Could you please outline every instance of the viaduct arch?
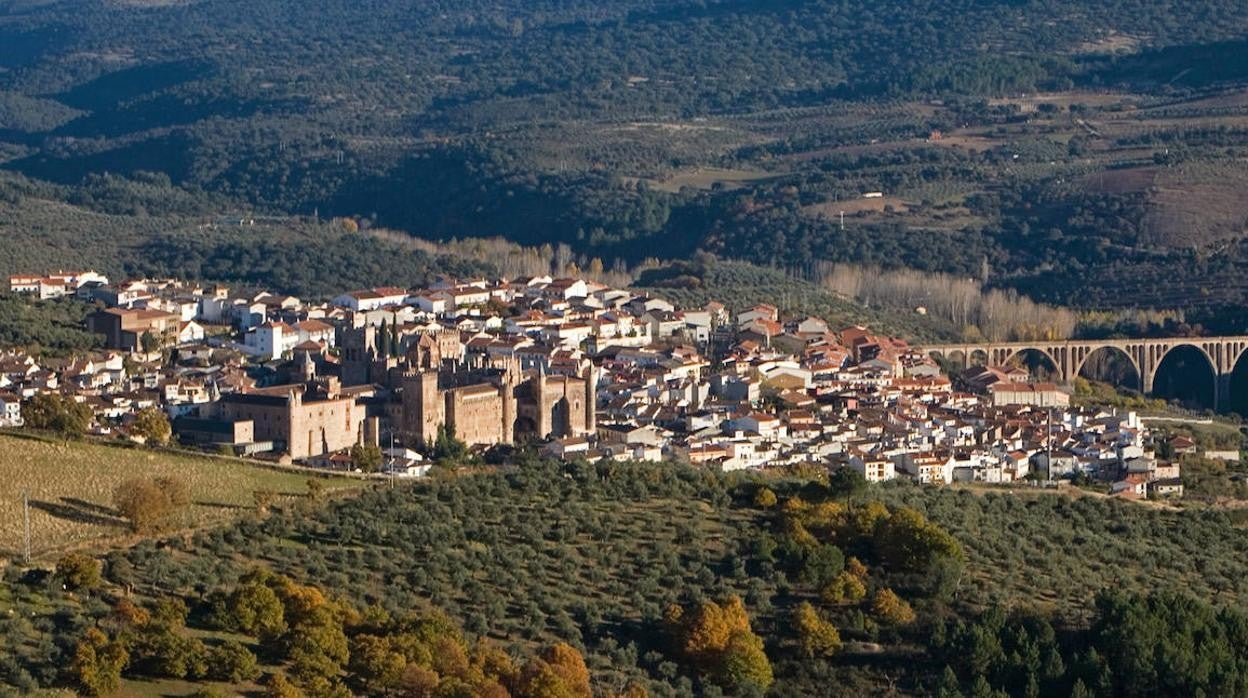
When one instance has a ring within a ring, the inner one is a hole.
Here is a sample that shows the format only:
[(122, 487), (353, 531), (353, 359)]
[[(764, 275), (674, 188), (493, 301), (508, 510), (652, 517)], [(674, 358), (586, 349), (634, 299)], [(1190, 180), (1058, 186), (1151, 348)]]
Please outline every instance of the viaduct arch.
[(1189, 346), (1198, 350), (1208, 361), (1214, 380), (1214, 409), (1218, 410), (1230, 404), (1231, 375), (1248, 348), (1248, 336), (1177, 338), (1080, 340), (943, 344), (921, 346), (927, 353), (945, 358), (958, 353), (967, 358), (977, 351), (987, 355), (990, 365), (1003, 365), (1019, 353), (1030, 350), (1040, 352), (1052, 361), (1062, 382), (1069, 383), (1078, 375), (1091, 355), (1101, 349), (1115, 349), (1126, 355), (1139, 377), (1142, 392), (1152, 394), (1155, 378), (1164, 358), (1178, 347)]

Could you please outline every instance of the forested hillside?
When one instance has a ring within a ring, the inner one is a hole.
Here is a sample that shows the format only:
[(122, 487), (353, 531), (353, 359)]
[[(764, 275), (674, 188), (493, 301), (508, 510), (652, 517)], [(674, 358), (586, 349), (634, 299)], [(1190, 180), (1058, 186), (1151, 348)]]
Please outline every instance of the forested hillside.
[[(349, 216), (431, 238), (501, 235), (525, 244), (566, 243), (582, 254), (633, 263), (645, 257), (684, 258), (697, 249), (792, 270), (822, 260), (949, 272), (1068, 304), (1184, 308), (1211, 330), (1241, 331), (1243, 313), (1216, 317), (1219, 309), (1248, 307), (1248, 285), (1222, 272), (1248, 258), (1239, 242), (1248, 222), (1243, 161), (1248, 150), (1248, 6), (1227, 0), (1058, 2), (746, 0), (320, 3), (157, 2), (6, 2), (0, 14), (0, 167), (64, 187), (53, 198), (112, 202), (117, 228), (149, 228), (148, 217), (168, 213), (209, 221), (222, 212)], [(1176, 270), (1179, 285), (1166, 294), (1152, 281)], [(5, 193), (3, 207), (18, 210), (29, 192)], [(57, 265), (55, 252), (36, 245), (32, 257)], [(121, 249), (116, 264), (134, 263), (136, 250)]]

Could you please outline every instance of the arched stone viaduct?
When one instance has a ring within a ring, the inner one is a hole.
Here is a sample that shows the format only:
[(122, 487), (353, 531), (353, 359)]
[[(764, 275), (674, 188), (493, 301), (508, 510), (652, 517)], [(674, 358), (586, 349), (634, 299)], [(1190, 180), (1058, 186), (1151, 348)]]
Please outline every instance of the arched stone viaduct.
[(928, 352), (946, 359), (956, 353), (961, 353), (966, 364), (970, 365), (973, 354), (982, 353), (990, 365), (1003, 365), (1020, 352), (1034, 350), (1046, 355), (1057, 369), (1063, 383), (1070, 383), (1077, 376), (1090, 356), (1101, 349), (1117, 350), (1129, 359), (1140, 379), (1142, 392), (1152, 394), (1157, 372), (1167, 354), (1179, 347), (1189, 346), (1199, 350), (1208, 361), (1214, 380), (1214, 410), (1219, 409), (1229, 400), (1231, 376), (1237, 364), (1248, 349), (1248, 336), (1146, 339), (1122, 339), (976, 343), (929, 345), (922, 347)]

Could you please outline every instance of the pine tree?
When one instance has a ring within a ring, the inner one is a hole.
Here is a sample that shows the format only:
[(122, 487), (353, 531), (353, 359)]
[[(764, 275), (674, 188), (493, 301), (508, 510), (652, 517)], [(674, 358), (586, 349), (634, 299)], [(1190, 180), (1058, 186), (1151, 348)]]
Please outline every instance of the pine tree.
[(1065, 664), (1060, 653), (1056, 647), (1050, 647), (1046, 657), (1043, 672), (1044, 679), (1055, 680), (1060, 678), (1065, 674), (1066, 670)]
[(1029, 672), (1027, 676), (1027, 681), (1024, 692), (1025, 698), (1038, 698), (1040, 694), (1040, 686), (1036, 674), (1033, 672)]
[(943, 672), (940, 687), (937, 693), (937, 698), (963, 698), (960, 688), (960, 682), (955, 672), (950, 666), (946, 665)]
[(972, 698), (996, 698), (996, 693), (983, 675), (978, 675), (972, 685), (970, 696)]

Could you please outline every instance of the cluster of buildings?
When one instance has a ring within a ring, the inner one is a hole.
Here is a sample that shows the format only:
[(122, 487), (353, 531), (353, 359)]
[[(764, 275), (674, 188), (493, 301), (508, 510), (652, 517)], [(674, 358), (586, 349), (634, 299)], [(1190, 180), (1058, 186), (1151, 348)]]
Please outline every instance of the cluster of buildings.
[[(1150, 434), (1134, 415), (1071, 407), (1066, 393), (1013, 367), (976, 367), (949, 377), (923, 350), (860, 327), (832, 329), (821, 318), (784, 318), (775, 306), (678, 308), (664, 299), (575, 278), (440, 279), (424, 288), (364, 288), (318, 303), (261, 290), (245, 292), (175, 280), (136, 280), (114, 285), (97, 274), (68, 274), (76, 295), (101, 305), (88, 321), (107, 349), (90, 356), (56, 361), (14, 353), (0, 357), (0, 418), (17, 423), (22, 400), (43, 391), (60, 391), (93, 407), (99, 433), (122, 432), (138, 410), (155, 405), (170, 415), (177, 437), (186, 444), (251, 456), (331, 466), (349, 466), (349, 449), (360, 442), (383, 445), (389, 466), (413, 472), (429, 444), (449, 435), (478, 450), (533, 443), (554, 457), (633, 460), (678, 459), (728, 470), (793, 465), (855, 469), (872, 482), (907, 477), (922, 483), (1009, 482), (1082, 476), (1110, 481), (1124, 495), (1172, 492), (1178, 467), (1154, 457)], [(44, 297), (41, 277), (12, 277), (11, 289)]]
[(15, 275), (10, 277), (10, 291), (32, 295), (41, 300), (83, 294), (84, 299), (91, 289), (108, 285), (109, 281), (107, 277), (92, 271), (65, 271), (62, 270), (44, 275)]

